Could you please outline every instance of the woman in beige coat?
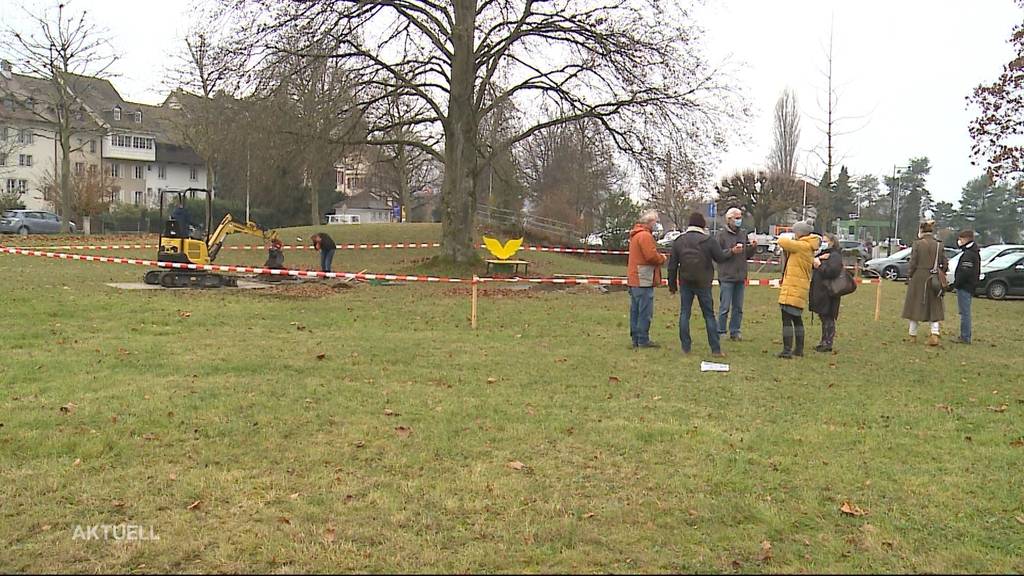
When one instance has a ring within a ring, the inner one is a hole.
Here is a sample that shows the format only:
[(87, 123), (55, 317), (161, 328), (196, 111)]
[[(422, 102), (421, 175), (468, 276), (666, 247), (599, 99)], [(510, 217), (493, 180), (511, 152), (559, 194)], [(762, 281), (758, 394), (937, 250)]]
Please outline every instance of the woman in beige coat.
[(908, 273), (909, 278), (902, 317), (909, 320), (909, 333), (911, 342), (916, 342), (920, 322), (930, 322), (930, 335), (928, 341), (929, 346), (939, 345), (940, 323), (944, 318), (944, 312), (942, 292), (937, 293), (929, 287), (933, 269), (938, 262), (938, 268), (945, 272), (949, 266), (941, 244), (933, 237), (934, 221), (927, 221), (920, 224), (919, 238), (913, 244)]

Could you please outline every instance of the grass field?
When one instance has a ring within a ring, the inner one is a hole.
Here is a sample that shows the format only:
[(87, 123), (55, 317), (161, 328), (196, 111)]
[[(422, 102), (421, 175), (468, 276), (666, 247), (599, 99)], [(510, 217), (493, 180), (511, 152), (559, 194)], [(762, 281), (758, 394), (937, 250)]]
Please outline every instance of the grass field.
[[(780, 326), (774, 288), (748, 288), (744, 343), (724, 344), (731, 373), (699, 373), (708, 346), (696, 330), (693, 358), (677, 353), (677, 302), (659, 290), (652, 336), (666, 347), (638, 352), (629, 349), (627, 294), (589, 290), (486, 290), (480, 302), (480, 329), (469, 331), (469, 287), (424, 285), (237, 291), (118, 291), (103, 284), (141, 279), (142, 267), (0, 255), (4, 334), (0, 366), (0, 570), (47, 572), (418, 572), (668, 572), (1024, 572), (1024, 377), (1024, 302), (975, 300), (975, 346), (904, 344), (903, 284), (885, 284), (881, 322), (873, 323), (874, 287), (865, 286), (843, 301), (836, 354), (777, 361)], [(422, 272), (430, 250), (342, 251), (335, 258), (336, 271)], [(427, 241), (438, 237), (434, 226), (360, 226), (331, 228), (337, 241)], [(529, 254), (537, 273), (623, 273), (625, 265), (552, 254)], [(160, 539), (134, 542), (74, 539), (76, 526), (138, 524)], [(223, 252), (224, 263), (263, 263), (261, 252)], [(313, 267), (315, 253), (287, 253), (288, 266)], [(948, 301), (946, 335), (956, 328), (955, 301)], [(153, 257), (151, 251), (123, 251), (132, 256)], [(841, 513), (844, 502), (864, 516)]]

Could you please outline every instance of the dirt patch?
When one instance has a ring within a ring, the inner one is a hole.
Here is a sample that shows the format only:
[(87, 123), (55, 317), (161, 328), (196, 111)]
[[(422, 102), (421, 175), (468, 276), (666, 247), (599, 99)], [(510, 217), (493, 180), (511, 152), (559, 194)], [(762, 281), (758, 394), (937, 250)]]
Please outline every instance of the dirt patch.
[[(541, 295), (530, 286), (524, 285), (514, 285), (505, 287), (498, 287), (478, 288), (478, 296), (482, 298), (501, 299), (527, 299), (536, 298)], [(473, 289), (469, 286), (460, 286), (446, 289), (443, 293), (448, 296), (463, 297), (470, 297)]]
[(356, 288), (358, 284), (339, 281), (309, 281), (298, 283), (291, 283), (272, 286), (259, 291), (258, 294), (284, 298), (301, 298), (312, 299), (329, 297)]

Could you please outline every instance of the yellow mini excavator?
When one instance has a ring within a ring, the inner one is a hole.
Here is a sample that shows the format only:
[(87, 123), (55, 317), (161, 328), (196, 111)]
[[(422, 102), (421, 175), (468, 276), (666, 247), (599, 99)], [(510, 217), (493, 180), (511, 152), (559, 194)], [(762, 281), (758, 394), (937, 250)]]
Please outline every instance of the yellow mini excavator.
[[(277, 231), (263, 229), (252, 222), (238, 223), (227, 213), (211, 234), (212, 199), (208, 189), (190, 188), (181, 191), (166, 190), (160, 191), (160, 220), (163, 224), (160, 231), (157, 260), (161, 262), (172, 262), (202, 266), (212, 263), (216, 258), (227, 234), (242, 233), (259, 237), (272, 242), (278, 240)], [(205, 271), (175, 268), (161, 269), (148, 271), (144, 278), (146, 284), (168, 287), (215, 288), (237, 285), (237, 277)], [(185, 205), (186, 199), (195, 198), (201, 195), (205, 198), (205, 220), (200, 231), (195, 231), (188, 211)], [(165, 219), (165, 200), (173, 196), (173, 207), (169, 216)]]

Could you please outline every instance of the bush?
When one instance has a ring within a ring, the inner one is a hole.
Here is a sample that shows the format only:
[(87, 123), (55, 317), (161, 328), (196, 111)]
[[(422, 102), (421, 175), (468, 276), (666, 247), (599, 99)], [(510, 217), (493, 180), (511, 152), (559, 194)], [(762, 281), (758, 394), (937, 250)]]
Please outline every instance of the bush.
[(25, 204), (21, 201), (21, 197), (19, 193), (13, 192), (0, 192), (0, 211), (25, 209), (26, 208)]

